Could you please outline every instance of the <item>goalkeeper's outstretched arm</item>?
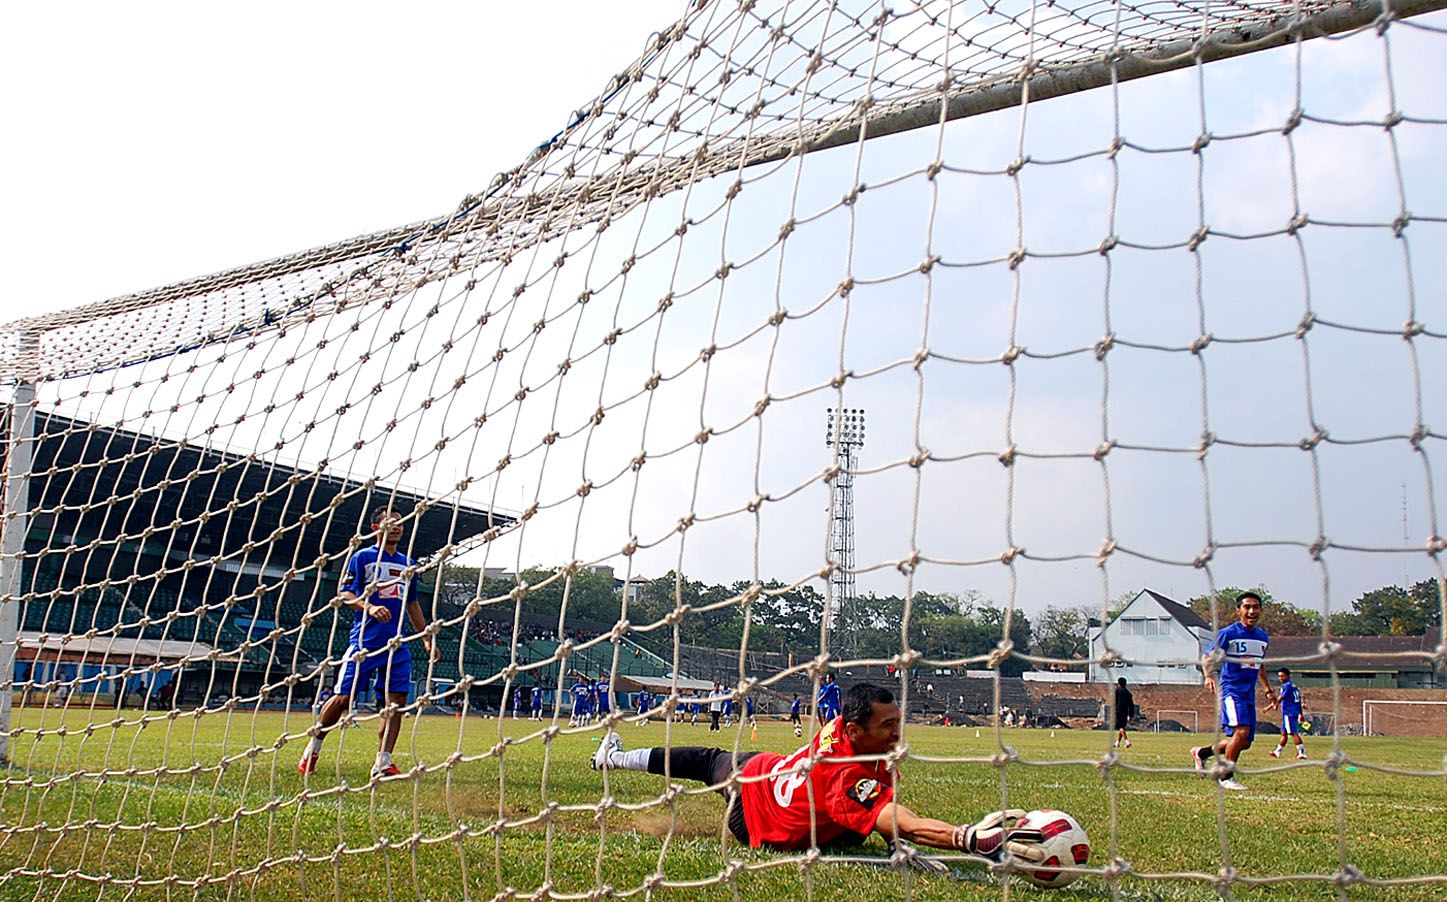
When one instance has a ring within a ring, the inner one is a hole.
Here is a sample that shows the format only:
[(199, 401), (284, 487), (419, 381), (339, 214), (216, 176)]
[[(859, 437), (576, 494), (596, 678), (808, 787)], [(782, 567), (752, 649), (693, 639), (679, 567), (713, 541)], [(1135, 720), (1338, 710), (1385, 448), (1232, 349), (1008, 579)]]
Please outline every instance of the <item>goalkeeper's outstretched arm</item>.
[(1026, 811), (1017, 809), (995, 812), (975, 824), (954, 825), (943, 821), (918, 815), (902, 805), (891, 803), (882, 810), (874, 828), (891, 845), (897, 838), (934, 848), (961, 851), (996, 859), (1006, 846), (1016, 856), (1033, 858), (1035, 850), (1029, 845), (1043, 840), (1038, 831), (1015, 829), (1015, 825), (1024, 818)]

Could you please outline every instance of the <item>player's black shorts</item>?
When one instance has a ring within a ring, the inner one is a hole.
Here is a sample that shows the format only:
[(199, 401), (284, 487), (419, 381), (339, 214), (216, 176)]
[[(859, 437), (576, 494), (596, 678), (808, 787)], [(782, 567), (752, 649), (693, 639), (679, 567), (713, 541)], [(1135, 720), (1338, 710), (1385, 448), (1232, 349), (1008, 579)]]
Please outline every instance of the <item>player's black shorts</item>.
[[(736, 766), (741, 771), (746, 763), (760, 752), (752, 751), (739, 754), (736, 761), (732, 752), (712, 747), (654, 747), (648, 763), (648, 772), (663, 775), (666, 761), (669, 777), (693, 780), (714, 786), (727, 783)], [(751, 845), (741, 800), (731, 796), (725, 787), (717, 791), (726, 798), (728, 805), (728, 828), (742, 844)]]

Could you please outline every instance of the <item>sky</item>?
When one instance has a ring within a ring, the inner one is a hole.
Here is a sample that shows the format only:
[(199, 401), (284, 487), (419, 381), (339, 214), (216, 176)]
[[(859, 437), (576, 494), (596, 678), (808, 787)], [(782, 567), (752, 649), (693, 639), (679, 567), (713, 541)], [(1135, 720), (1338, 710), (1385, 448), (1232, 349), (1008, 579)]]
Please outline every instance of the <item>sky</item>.
[[(661, 198), (604, 235), (551, 242), (547, 254), (480, 272), (478, 292), (450, 281), (411, 294), (405, 310), (364, 309), (294, 333), (261, 353), (350, 374), (346, 389), (319, 385), (276, 419), (227, 433), (242, 448), (345, 402), (328, 443), (296, 439), (286, 453), (442, 493), (464, 475), (480, 480), (468, 502), (543, 509), (535, 523), (469, 562), (511, 568), (576, 559), (628, 567), (617, 551), (635, 535), (644, 545), (632, 572), (652, 577), (677, 567), (708, 582), (806, 579), (823, 564), (828, 535), (824, 408), (867, 408), (870, 433), (855, 482), (860, 590), (977, 591), (1028, 610), (1103, 602), (1146, 585), (1183, 600), (1215, 586), (1259, 585), (1307, 607), (1341, 609), (1369, 588), (1436, 575), (1423, 548), (1444, 489), (1428, 482), (1434, 438), (1415, 456), (1399, 436), (1447, 418), (1447, 361), (1430, 335), (1409, 351), (1398, 333), (1412, 303), (1428, 327), (1442, 321), (1442, 227), (1413, 222), (1411, 254), (1382, 230), (1308, 227), (1301, 242), (1269, 236), (1291, 217), (1291, 172), (1304, 210), (1323, 222), (1390, 222), (1403, 203), (1416, 215), (1447, 215), (1442, 126), (1415, 122), (1395, 130), (1307, 120), (1288, 142), (1280, 130), (1296, 101), (1295, 55), (1282, 51), (1206, 68), (1204, 92), (1189, 69), (1121, 86), (1119, 124), (1109, 90), (1028, 107), (963, 121), (750, 172), (736, 205), (721, 178)], [(241, 12), (194, 4), (10, 9), (0, 51), (10, 148), (3, 237), (13, 261), (6, 318), (87, 303), (449, 212), (559, 130), (679, 14), (679, 2), (563, 3), (545, 20), (525, 5), (425, 4), (398, 17), (395, 4), (253, 4)], [(1441, 35), (1393, 29), (1391, 101), (1378, 39), (1314, 43), (1302, 54), (1302, 107), (1324, 121), (1379, 123), (1388, 108), (1443, 121)], [(230, 402), (185, 403), (196, 385), (158, 382), (126, 403), (184, 410), (170, 430), (194, 438), (199, 423), (227, 421)], [(1292, 446), (1312, 431), (1310, 409), (1340, 443), (1311, 456)], [(1316, 328), (1305, 345), (1291, 337), (1308, 300), (1317, 316), (1352, 328)], [(415, 402), (466, 372), (470, 382), (438, 410)], [(253, 384), (253, 396), (282, 395), (308, 379), (294, 373)], [(1320, 531), (1336, 542), (1377, 551), (1331, 550), (1323, 566), (1305, 551)], [(1198, 257), (1178, 248), (1203, 218), (1217, 231)], [(254, 363), (234, 353), (206, 377), (221, 385)], [(438, 353), (447, 333), (474, 343), (467, 362)], [(1133, 344), (1099, 360), (1089, 350), (1109, 331)], [(1190, 565), (1210, 535), (1221, 545), (1208, 573)], [(1090, 250), (1111, 233), (1130, 243), (1105, 262)], [(1223, 439), (1202, 462), (1190, 451), (1205, 429)], [(1186, 349), (1203, 329), (1222, 340), (1199, 359)], [(995, 359), (1014, 344), (1035, 353), (1011, 370)], [(1201, 96), (1214, 143), (1197, 157)], [(409, 355), (442, 360), (416, 377), (402, 368)], [(1095, 565), (1106, 534), (1130, 551)], [(613, 323), (637, 323), (613, 346), (598, 342)], [(1020, 243), (1035, 254), (1016, 271), (1002, 261)], [(394, 330), (409, 337), (397, 356), (377, 354)], [(402, 417), (407, 434), (378, 436), (377, 421)], [(509, 427), (467, 431), (478, 409)], [(1132, 144), (1115, 162), (1103, 154), (1117, 131)], [(1002, 170), (1023, 151), (1032, 161), (1017, 182)], [(1011, 443), (1028, 455), (1010, 471), (997, 458)], [(840, 366), (857, 374), (841, 395), (828, 385)], [(853, 205), (839, 202), (855, 179), (872, 186)], [(1013, 545), (1034, 556), (1008, 567), (997, 560)], [(658, 393), (638, 391), (653, 371), (670, 375)], [(758, 493), (772, 498), (759, 518), (742, 509)], [(724, 284), (713, 275), (723, 260), (744, 264)], [(776, 400), (756, 428), (750, 413), (764, 395)], [(949, 167), (934, 181), (923, 170), (937, 152)], [(627, 464), (642, 449), (656, 462), (632, 475)], [(729, 349), (702, 367), (697, 355), (709, 343)], [(509, 404), (510, 385), (547, 400)], [(846, 311), (833, 288), (859, 279)], [(1105, 437), (1130, 448), (1090, 459)], [(704, 515), (684, 538), (673, 527), (689, 513)], [(496, 477), (488, 473), (503, 454), (522, 462)], [(578, 363), (566, 381), (552, 373), (564, 355)], [(469, 438), (432, 453), (434, 434)], [(497, 315), (487, 326), (469, 324), (479, 306)], [(787, 220), (801, 224), (784, 246), (776, 238)], [(597, 405), (610, 406), (605, 424), (586, 425)], [(923, 345), (936, 355), (917, 370), (910, 363)], [(926, 274), (916, 268), (932, 252), (944, 265)], [(488, 352), (520, 348), (489, 370)], [(528, 334), (540, 317), (567, 327)], [(339, 456), (354, 434), (368, 451)], [(431, 303), (452, 332), (421, 315)], [(509, 302), (514, 283), (541, 286)], [(923, 554), (912, 580), (901, 561)], [(571, 303), (585, 286), (602, 300)], [(372, 383), (405, 388), (368, 396)], [(781, 306), (788, 322), (763, 328)]]

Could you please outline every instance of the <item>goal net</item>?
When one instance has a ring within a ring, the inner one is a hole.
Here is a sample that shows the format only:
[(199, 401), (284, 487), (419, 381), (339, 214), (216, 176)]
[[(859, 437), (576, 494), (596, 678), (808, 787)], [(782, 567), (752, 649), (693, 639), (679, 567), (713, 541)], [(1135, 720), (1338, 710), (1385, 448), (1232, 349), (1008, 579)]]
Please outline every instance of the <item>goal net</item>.
[[(858, 847), (819, 842), (817, 816), (799, 849), (769, 852), (735, 842), (714, 785), (588, 765), (612, 728), (629, 748), (702, 746), (791, 754), (794, 698), (806, 737), (819, 726), (825, 678), (888, 687), (905, 713), (899, 743), (884, 754), (900, 805), (955, 824), (1007, 807), (1068, 809), (1093, 839), (1082, 879), (1095, 893), (1129, 897), (1169, 878), (1195, 896), (1340, 897), (1364, 882), (1397, 899), (1441, 891), (1447, 852), (1416, 844), (1444, 808), (1441, 751), (1314, 734), (1305, 763), (1244, 756), (1240, 775), (1269, 798), (1307, 799), (1326, 826), (1288, 856), (1274, 854), (1302, 807), (1233, 799), (1190, 773), (1187, 737), (1142, 737), (1124, 753), (1104, 734), (1072, 729), (1018, 678), (1024, 669), (1083, 671), (1089, 662), (1031, 640), (1029, 616), (1064, 599), (1097, 607), (1148, 584), (1185, 599), (1235, 585), (1287, 586), (1297, 604), (1327, 614), (1409, 566), (1442, 585), (1435, 471), (1446, 385), (1447, 127), (1443, 2), (907, 3), (697, 1), (660, 29), (537, 150), (437, 218), (3, 327), (0, 362), (7, 385), (3, 554), (0, 558), (0, 894), (8, 898), (650, 898), (759, 891), (785, 898), (955, 897), (960, 879), (995, 897), (1027, 889), (1003, 864), (941, 850), (948, 876), (917, 875), (876, 836)], [(398, 601), (383, 667), (411, 666), (382, 696), (343, 683), (356, 667), (348, 565), (378, 543), (377, 510), (392, 511), (401, 563), (360, 595), (371, 624), (382, 593), (411, 585), (421, 620)], [(575, 719), (572, 687), (607, 679), (610, 711)], [(1410, 493), (1422, 527), (1407, 541), (1395, 532), (1398, 492)], [(1330, 673), (1337, 723), (1343, 704), (1330, 634), (1312, 664)], [(1399, 805), (1357, 796), (1364, 771)], [(1405, 654), (1440, 675), (1447, 649)], [(1132, 650), (1106, 648), (1101, 664), (1131, 661)]]

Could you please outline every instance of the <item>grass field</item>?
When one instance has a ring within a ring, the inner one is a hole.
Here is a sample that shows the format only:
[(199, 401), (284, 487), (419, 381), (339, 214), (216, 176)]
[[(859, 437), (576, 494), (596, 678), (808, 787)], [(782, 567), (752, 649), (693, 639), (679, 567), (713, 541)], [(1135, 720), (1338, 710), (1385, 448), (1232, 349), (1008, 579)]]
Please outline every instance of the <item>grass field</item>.
[[(66, 735), (19, 736), (0, 804), (0, 899), (486, 900), (512, 889), (516, 897), (585, 897), (598, 885), (636, 894), (659, 873), (658, 899), (806, 898), (834, 900), (1003, 898), (1006, 884), (980, 864), (956, 860), (949, 877), (906, 874), (825, 856), (815, 864), (722, 841), (722, 800), (712, 793), (687, 794), (663, 804), (664, 781), (646, 774), (614, 773), (609, 783), (616, 805), (597, 815), (604, 782), (588, 765), (598, 735), (559, 735), (546, 744), (529, 721), (429, 717), (405, 722), (396, 761), (405, 771), (420, 760), (431, 771), (381, 784), (366, 783), (376, 741), (371, 724), (329, 737), (320, 772), (305, 783), (295, 770), (299, 742), (275, 749), (282, 731), (301, 732), (311, 722), (304, 713), (218, 716), (97, 729), (87, 737), (85, 711), (65, 714)], [(910, 760), (902, 768), (901, 803), (950, 821), (973, 820), (998, 806), (1006, 782), (1012, 806), (1061, 808), (1077, 815), (1093, 840), (1092, 868), (1120, 858), (1134, 871), (1117, 882), (1120, 899), (1217, 899), (1209, 881), (1136, 876), (1140, 874), (1217, 874), (1226, 859), (1245, 878), (1264, 879), (1339, 871), (1338, 786), (1320, 766), (1330, 741), (1308, 740), (1315, 765), (1242, 776), (1253, 791), (1224, 795), (1186, 770), (1192, 736), (1140, 734), (1109, 774), (1089, 763), (1108, 752), (1106, 732), (1019, 730), (1002, 734), (1020, 759), (1007, 765)], [(1342, 747), (1358, 769), (1340, 771), (1347, 861), (1369, 879), (1447, 876), (1447, 793), (1442, 740), (1353, 738)], [(999, 751), (990, 730), (909, 726), (905, 739), (920, 758), (989, 757)], [(755, 744), (746, 733), (709, 734), (704, 725), (673, 727), (674, 744), (730, 744), (787, 752), (799, 745), (785, 724), (765, 723)], [(1330, 883), (1298, 880), (1232, 887), (1236, 899), (1338, 899)], [(1351, 900), (1447, 899), (1447, 881), (1399, 886), (1351, 885)], [(1010, 880), (1011, 897), (1066, 899), (1110, 897), (1112, 885), (1089, 875), (1065, 890), (1043, 891)], [(662, 743), (664, 727), (627, 725), (621, 731), (629, 747)], [(1273, 740), (1267, 736), (1243, 759), (1248, 769), (1283, 765), (1265, 754)], [(100, 886), (92, 879), (103, 874), (172, 884)], [(450, 755), (482, 756), (505, 740), (501, 755), (446, 765)], [(41, 726), (41, 710), (19, 711), (22, 726)], [(873, 837), (861, 854), (883, 856), (883, 842)], [(1436, 772), (1436, 776), (1407, 776), (1372, 767)], [(47, 711), (43, 729), (59, 729), (60, 712)], [(70, 778), (77, 768), (112, 776)], [(507, 831), (481, 833), (502, 818)], [(204, 875), (221, 882), (191, 886)]]

